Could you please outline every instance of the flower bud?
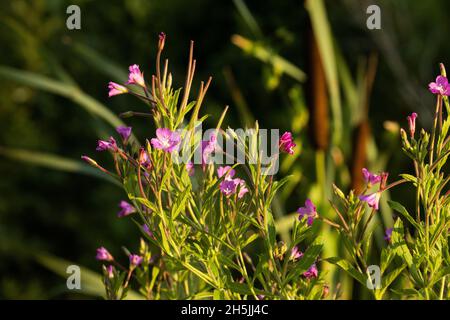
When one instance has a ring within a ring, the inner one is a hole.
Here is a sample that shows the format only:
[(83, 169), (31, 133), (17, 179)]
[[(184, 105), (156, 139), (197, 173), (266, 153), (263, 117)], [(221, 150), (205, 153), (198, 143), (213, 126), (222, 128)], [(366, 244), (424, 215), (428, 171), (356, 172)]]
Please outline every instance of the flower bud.
[(160, 51), (162, 51), (164, 48), (165, 40), (166, 36), (164, 32), (160, 32), (158, 38), (159, 36), (158, 49)]

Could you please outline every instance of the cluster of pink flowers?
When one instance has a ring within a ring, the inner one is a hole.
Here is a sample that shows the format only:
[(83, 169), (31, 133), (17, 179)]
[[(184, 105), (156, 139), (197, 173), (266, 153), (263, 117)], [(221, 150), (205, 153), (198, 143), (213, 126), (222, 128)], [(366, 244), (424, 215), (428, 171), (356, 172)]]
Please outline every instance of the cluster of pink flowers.
[(382, 193), (385, 189), (388, 176), (388, 172), (384, 172), (379, 175), (371, 173), (370, 171), (365, 168), (362, 169), (364, 178), (368, 188), (380, 183), (380, 187), (378, 191), (373, 193), (360, 195), (359, 198), (362, 201), (366, 202), (369, 206), (375, 210), (379, 210), (379, 203)]
[[(99, 261), (110, 262), (114, 262), (114, 258), (105, 247), (99, 247), (97, 250), (96, 259)], [(138, 266), (142, 263), (143, 259), (144, 258), (140, 256), (135, 254), (130, 254), (129, 256), (130, 268), (132, 269)], [(114, 270), (112, 266), (108, 266), (107, 268), (109, 276), (111, 277), (113, 276), (113, 272)]]
[(223, 178), (219, 186), (221, 192), (227, 197), (233, 194), (237, 193), (238, 198), (240, 199), (249, 191), (246, 186), (245, 180), (238, 178), (233, 178), (236, 172), (229, 166), (224, 167), (219, 167), (217, 170), (217, 174), (219, 178)]
[[(98, 140), (97, 148), (95, 149), (98, 151), (106, 151), (108, 150), (112, 152), (117, 152), (119, 149), (116, 141), (114, 137), (110, 136), (108, 140)], [(123, 145), (126, 145), (131, 135), (132, 127), (120, 126), (116, 128), (117, 133), (118, 133), (122, 140)]]
[[(146, 87), (143, 73), (140, 70), (140, 69), (139, 65), (135, 64), (129, 67), (129, 73), (128, 80), (125, 85), (137, 85), (143, 88), (145, 88)], [(108, 86), (109, 90), (108, 96), (111, 97), (117, 95), (123, 94), (129, 92), (129, 89), (123, 85), (113, 82), (109, 82)]]

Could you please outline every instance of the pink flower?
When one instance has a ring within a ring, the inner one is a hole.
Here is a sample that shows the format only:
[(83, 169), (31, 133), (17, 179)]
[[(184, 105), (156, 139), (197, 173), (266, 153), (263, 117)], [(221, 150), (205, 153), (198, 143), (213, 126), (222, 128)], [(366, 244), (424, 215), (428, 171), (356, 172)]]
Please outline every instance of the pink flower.
[(368, 206), (376, 210), (380, 209), (379, 208), (379, 202), (381, 195), (381, 193), (380, 192), (376, 192), (368, 195), (363, 195), (359, 196), (359, 199), (362, 201), (367, 202)]
[(233, 169), (229, 166), (222, 166), (217, 169), (217, 171), (218, 177), (221, 178), (225, 175), (224, 179), (226, 180), (230, 180), (235, 174), (235, 170)]
[(133, 254), (130, 254), (129, 258), (130, 264), (131, 267), (135, 267), (141, 264), (143, 260), (143, 258), (141, 256)]
[(291, 132), (285, 132), (281, 137), (279, 140), (279, 147), (281, 150), (282, 151), (287, 153), (291, 155), (295, 152), (294, 151), (293, 149), (296, 145), (293, 141)]
[(316, 208), (312, 201), (308, 198), (305, 202), (305, 206), (304, 207), (300, 207), (297, 211), (298, 214), (299, 212), (299, 220), (301, 220), (306, 216), (307, 218), (307, 222), (308, 226), (312, 225), (314, 220), (318, 215)]
[(145, 87), (145, 82), (143, 74), (140, 70), (139, 65), (135, 64), (129, 67), (129, 76), (127, 84), (136, 84), (142, 87)]
[(202, 166), (204, 170), (206, 166), (206, 165), (209, 161), (209, 156), (216, 150), (216, 146), (217, 138), (215, 134), (211, 134), (209, 140), (204, 141), (203, 140), (201, 144), (202, 158)]
[(119, 207), (122, 209), (118, 212), (118, 216), (119, 218), (127, 216), (135, 212), (136, 212), (136, 210), (132, 205), (127, 202), (122, 200), (119, 204)]
[(385, 235), (384, 240), (385, 240), (390, 243), (391, 242), (391, 238), (393, 230), (393, 228), (387, 228), (385, 231)]
[(125, 87), (121, 85), (114, 82), (109, 82), (108, 87), (109, 90), (108, 95), (110, 97), (117, 95), (123, 94), (129, 92), (129, 90)]
[(407, 117), (408, 122), (409, 126), (410, 134), (411, 138), (414, 138), (416, 123), (416, 119), (418, 116), (418, 114), (416, 113), (412, 113), (411, 115)]
[(132, 127), (120, 126), (119, 125), (116, 129), (116, 130), (121, 137), (124, 144), (126, 144), (127, 143), (130, 136), (131, 135)]
[(148, 225), (144, 224), (143, 226), (142, 224), (142, 228), (145, 233), (150, 237), (154, 239), (154, 235), (152, 231), (149, 229)]
[(104, 151), (109, 150), (115, 152), (118, 150), (117, 144), (114, 138), (112, 137), (110, 137), (108, 141), (100, 140), (98, 140), (98, 144), (96, 150), (99, 151)]
[(227, 196), (238, 192), (238, 198), (240, 199), (249, 191), (246, 186), (245, 180), (238, 178), (233, 179), (236, 171), (229, 166), (220, 166), (217, 170), (218, 177), (223, 179), (219, 186), (221, 191)]
[(297, 246), (296, 246), (292, 248), (291, 252), (290, 259), (294, 261), (300, 259), (302, 256), (303, 258), (303, 253), (299, 250)]
[(450, 86), (446, 77), (439, 75), (441, 76), (437, 76), (436, 81), (437, 82), (433, 82), (429, 83), (429, 89), (433, 94), (437, 94), (443, 96), (449, 96), (450, 94)]
[(186, 163), (186, 169), (188, 173), (188, 176), (193, 176), (195, 173), (194, 163), (192, 161), (188, 161), (190, 162)]
[(362, 171), (364, 178), (367, 184), (374, 185), (380, 182), (381, 182), (381, 176), (371, 173), (370, 171), (365, 168), (363, 168)]
[(240, 199), (249, 191), (246, 187), (246, 185), (245, 180), (237, 178), (233, 180), (236, 184), (239, 190), (238, 193), (238, 198)]
[(220, 190), (225, 196), (229, 196), (235, 193), (237, 189), (237, 183), (233, 180), (228, 180), (226, 179), (222, 181), (219, 186)]
[(176, 132), (174, 132), (167, 128), (159, 128), (156, 130), (156, 134), (157, 138), (153, 138), (151, 139), (151, 143), (154, 148), (162, 150), (166, 152), (172, 152), (177, 148), (179, 144), (181, 139), (179, 134)]
[(307, 271), (303, 273), (303, 277), (304, 275), (307, 279), (316, 278), (317, 278), (318, 274), (318, 270), (316, 265), (314, 262), (314, 264), (310, 266), (310, 267)]
[(107, 249), (103, 247), (101, 247), (97, 249), (96, 259), (100, 261), (110, 261), (114, 260), (113, 256), (109, 253)]

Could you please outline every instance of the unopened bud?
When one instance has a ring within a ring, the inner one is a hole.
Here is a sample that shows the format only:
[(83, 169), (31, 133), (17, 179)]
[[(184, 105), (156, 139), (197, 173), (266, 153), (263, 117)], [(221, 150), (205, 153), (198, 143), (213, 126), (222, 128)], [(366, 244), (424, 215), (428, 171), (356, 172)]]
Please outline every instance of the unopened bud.
[(440, 71), (442, 76), (446, 77), (446, 71), (445, 67), (443, 63), (440, 63)]
[(342, 190), (338, 188), (335, 184), (331, 185), (333, 186), (333, 190), (336, 195), (337, 196), (343, 200), (346, 201), (345, 195), (342, 191)]
[(160, 32), (159, 35), (158, 50), (161, 51), (164, 49), (165, 41), (166, 36), (164, 32)]
[(132, 111), (126, 111), (128, 112), (124, 112), (119, 115), (120, 118), (129, 118), (134, 116), (134, 112)]
[(167, 85), (167, 89), (170, 89), (172, 85), (172, 74), (170, 73), (168, 74)]
[(82, 157), (81, 155), (81, 159), (90, 165), (96, 167), (98, 167), (98, 165), (96, 161), (91, 158), (87, 156), (83, 155)]

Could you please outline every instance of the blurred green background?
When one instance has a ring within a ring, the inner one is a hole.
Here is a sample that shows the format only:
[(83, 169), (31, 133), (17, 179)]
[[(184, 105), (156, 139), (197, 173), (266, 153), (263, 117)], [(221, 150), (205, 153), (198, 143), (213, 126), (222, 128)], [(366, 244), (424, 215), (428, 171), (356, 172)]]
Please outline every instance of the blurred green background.
[[(210, 75), (214, 78), (202, 113), (211, 113), (210, 125), (214, 125), (225, 105), (231, 105), (226, 125), (241, 127), (258, 119), (261, 127), (293, 131), (301, 152), (298, 157), (282, 163), (282, 173), (294, 173), (293, 181), (282, 194), (277, 204), (279, 217), (294, 212), (303, 202), (307, 194), (316, 194), (314, 188), (321, 187), (320, 149), (325, 155), (326, 188), (318, 193), (328, 196), (332, 180), (347, 189), (358, 184), (354, 171), (358, 137), (364, 136), (362, 163), (375, 170), (389, 170), (393, 179), (403, 170), (409, 170), (408, 160), (399, 152), (398, 123), (405, 127), (405, 118), (412, 111), (419, 112), (421, 125), (429, 126), (434, 98), (426, 92), (427, 85), (438, 72), (438, 62), (448, 62), (450, 47), (447, 37), (450, 23), (446, 17), (450, 3), (443, 0), (420, 1), (400, 0), (373, 1), (343, 0), (325, 1), (327, 20), (335, 49), (331, 55), (339, 83), (338, 96), (330, 90), (329, 77), (324, 88), (319, 84), (331, 75), (325, 62), (325, 76), (312, 63), (311, 33), (319, 44), (327, 40), (326, 27), (311, 27), (311, 12), (302, 0), (233, 1), (181, 0), (68, 1), (56, 0), (1, 0), (0, 20), (0, 299), (46, 299), (87, 297), (67, 290), (65, 281), (36, 262), (35, 254), (50, 253), (97, 271), (101, 268), (94, 258), (96, 248), (101, 245), (118, 249), (122, 244), (135, 249), (138, 237), (132, 220), (117, 220), (118, 203), (125, 195), (116, 185), (89, 175), (77, 173), (81, 155), (86, 154), (108, 166), (108, 156), (95, 153), (96, 139), (114, 131), (100, 116), (83, 108), (77, 90), (103, 104), (115, 114), (130, 110), (143, 111), (144, 106), (131, 97), (123, 96), (107, 99), (107, 81), (125, 79), (128, 66), (137, 63), (148, 77), (153, 72), (158, 32), (164, 31), (167, 35), (164, 57), (168, 57), (175, 86), (183, 86), (190, 40), (194, 40), (197, 65), (196, 87)], [(36, 153), (20, 153), (24, 150), (56, 155), (75, 162), (66, 163), (65, 170), (55, 170), (45, 157), (36, 165)], [(71, 3), (81, 7), (81, 30), (68, 30), (66, 9)], [(368, 30), (366, 9), (372, 3), (381, 7), (381, 30)], [(126, 119), (140, 137), (152, 137), (154, 126), (144, 118)], [(336, 131), (334, 98), (339, 100), (343, 128)], [(391, 194), (409, 205), (408, 189), (398, 188)], [(316, 113), (321, 97), (325, 99), (326, 114)], [(17, 69), (47, 78), (34, 81), (30, 73), (20, 74)], [(369, 108), (368, 116), (355, 117), (355, 113)], [(390, 211), (385, 210), (383, 224), (388, 226)], [(336, 134), (342, 135), (341, 141), (333, 141)], [(325, 142), (319, 140), (320, 132), (325, 135)], [(373, 87), (370, 82), (371, 69), (374, 77)], [(43, 87), (44, 79), (54, 81)], [(329, 122), (330, 131), (321, 124)], [(322, 198), (324, 211), (327, 200)]]

